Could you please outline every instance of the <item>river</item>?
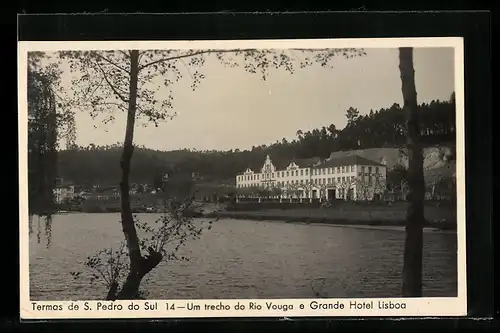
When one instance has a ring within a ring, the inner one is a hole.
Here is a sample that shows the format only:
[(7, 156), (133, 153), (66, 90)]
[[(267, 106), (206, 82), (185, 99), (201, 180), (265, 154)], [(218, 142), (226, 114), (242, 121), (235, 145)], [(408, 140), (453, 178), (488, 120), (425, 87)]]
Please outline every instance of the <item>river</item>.
[[(163, 263), (152, 271), (142, 285), (149, 299), (203, 299), (269, 298), (358, 297), (396, 297), (400, 295), (404, 232), (397, 230), (384, 230), (340, 227), (327, 225), (310, 225), (268, 221), (219, 220), (197, 240), (189, 241), (179, 254), (190, 257), (190, 261), (175, 261)], [(57, 300), (100, 299), (106, 294), (106, 288), (99, 281), (89, 284), (90, 275), (82, 263), (89, 256), (104, 248), (118, 245), (123, 239), (119, 214), (78, 214), (58, 215), (53, 218), (50, 230), (50, 246), (47, 246), (47, 236), (43, 220), (38, 224), (35, 217), (30, 238), (30, 294), (32, 300)], [(454, 297), (457, 293), (457, 242), (455, 233), (425, 232), (424, 237), (424, 296), (435, 297)], [(142, 214), (139, 219), (153, 221), (157, 214)], [(82, 271), (81, 276), (76, 280), (69, 274), (73, 271)]]

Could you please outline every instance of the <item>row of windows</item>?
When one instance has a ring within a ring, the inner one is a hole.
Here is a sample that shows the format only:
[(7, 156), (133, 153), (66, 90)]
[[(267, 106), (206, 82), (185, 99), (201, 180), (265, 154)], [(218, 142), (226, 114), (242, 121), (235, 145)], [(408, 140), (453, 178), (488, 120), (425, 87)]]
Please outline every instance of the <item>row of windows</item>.
[[(336, 169), (336, 173), (340, 173), (355, 172), (355, 165), (350, 165), (352, 166), (334, 167), (319, 169), (312, 169), (311, 175), (319, 175), (334, 174)], [(300, 176), (308, 175), (309, 169), (302, 169), (300, 170), (284, 171), (280, 171), (276, 172), (276, 178), (287, 177), (298, 177), (300, 172)], [(263, 175), (258, 174), (252, 175), (237, 176), (237, 181), (245, 181), (265, 179), (275, 178), (275, 173), (261, 174)], [(366, 172), (366, 168), (368, 169), (368, 173), (372, 174), (372, 167), (361, 166), (361, 172), (364, 173)], [(375, 167), (375, 173), (379, 173), (379, 167)]]
[[(344, 183), (349, 182), (353, 184), (355, 181), (355, 176), (344, 176), (342, 177), (323, 178), (308, 180), (310, 179), (305, 180), (277, 181), (276, 184), (279, 187), (284, 187), (291, 184), (294, 185), (302, 185), (306, 184), (321, 185), (332, 185), (338, 183)], [(246, 187), (257, 186), (260, 184), (241, 184), (236, 187)], [(368, 184), (371, 185), (373, 184), (374, 177), (368, 175)]]

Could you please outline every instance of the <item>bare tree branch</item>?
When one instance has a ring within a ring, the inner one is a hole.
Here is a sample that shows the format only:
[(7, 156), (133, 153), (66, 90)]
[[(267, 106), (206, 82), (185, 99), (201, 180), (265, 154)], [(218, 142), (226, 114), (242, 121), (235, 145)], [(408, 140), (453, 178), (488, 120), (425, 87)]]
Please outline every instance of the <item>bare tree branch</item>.
[(107, 58), (103, 56), (98, 53), (96, 53), (96, 56), (101, 59), (107, 62), (112, 65), (128, 74), (130, 74), (129, 70), (119, 65)]
[(102, 74), (104, 79), (110, 88), (111, 88), (115, 95), (125, 103), (128, 103), (128, 100), (119, 92), (118, 91), (115, 86), (111, 83), (107, 77), (107, 75), (98, 62), (96, 62), (97, 65)]
[(240, 52), (249, 51), (253, 49), (229, 49), (227, 50), (205, 50), (189, 53), (185, 53), (177, 56), (165, 58), (160, 59), (143, 65), (139, 67), (139, 71), (140, 71), (150, 66), (157, 64), (174, 60), (206, 54), (213, 53), (219, 53)]
[(130, 55), (124, 51), (122, 50), (118, 50), (119, 52), (125, 56), (125, 57), (130, 58)]

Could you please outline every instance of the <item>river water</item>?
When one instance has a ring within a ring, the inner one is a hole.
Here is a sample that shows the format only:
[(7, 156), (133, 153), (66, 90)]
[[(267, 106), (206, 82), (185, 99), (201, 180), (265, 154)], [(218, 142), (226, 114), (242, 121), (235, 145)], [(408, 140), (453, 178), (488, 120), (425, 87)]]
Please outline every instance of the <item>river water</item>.
[[(190, 261), (162, 263), (149, 274), (143, 285), (149, 299), (203, 299), (269, 298), (358, 297), (400, 297), (404, 232), (397, 230), (383, 230), (286, 223), (280, 222), (233, 220), (218, 220), (211, 230), (202, 234), (200, 239), (189, 242), (179, 254), (189, 256)], [(102, 299), (107, 290), (101, 282), (90, 284), (88, 279), (90, 275), (83, 265), (84, 259), (102, 249), (119, 244), (123, 238), (118, 214), (71, 214), (55, 216), (52, 221), (50, 235), (50, 246), (47, 246), (47, 235), (43, 220), (38, 224), (35, 217), (30, 238), (30, 294), (32, 300), (55, 300)], [(454, 297), (457, 293), (457, 248), (456, 233), (426, 232), (424, 236), (424, 296), (435, 297)], [(155, 220), (155, 214), (140, 215), (141, 220)], [(82, 271), (80, 278), (76, 280), (69, 274), (73, 271)]]

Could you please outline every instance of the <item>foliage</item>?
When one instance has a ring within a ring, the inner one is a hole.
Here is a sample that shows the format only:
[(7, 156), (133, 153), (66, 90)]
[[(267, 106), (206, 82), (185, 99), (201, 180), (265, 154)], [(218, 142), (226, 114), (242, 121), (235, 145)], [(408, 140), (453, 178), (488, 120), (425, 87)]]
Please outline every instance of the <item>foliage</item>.
[[(324, 67), (333, 66), (332, 59), (337, 56), (351, 57), (359, 55), (364, 55), (364, 51), (355, 49), (317, 49), (273, 50), (241, 49), (217, 50), (213, 49), (199, 50), (140, 50), (138, 58), (138, 75), (137, 116), (144, 126), (151, 122), (157, 126), (161, 121), (172, 119), (177, 113), (172, 112), (174, 97), (172, 89), (175, 84), (187, 76), (191, 81), (191, 87), (194, 91), (205, 77), (201, 70), (208, 56), (213, 55), (223, 64), (228, 67), (241, 67), (249, 73), (260, 75), (264, 81), (272, 70), (281, 68), (293, 74), (299, 68), (310, 66), (316, 63)], [(100, 118), (106, 123), (114, 120), (118, 111), (128, 112), (128, 89), (130, 70), (130, 51), (114, 50), (112, 51), (65, 51), (59, 53), (60, 58), (68, 62), (71, 69), (80, 74), (73, 82), (74, 89), (70, 104), (90, 114), (93, 118)]]
[(55, 103), (54, 95), (50, 89), (49, 78), (41, 73), (30, 71), (28, 73), (28, 172), (29, 214), (45, 216), (50, 215), (54, 209), (54, 204), (53, 191), (55, 186), (57, 171), (57, 129)]
[[(72, 82), (72, 88), (67, 104), (89, 113), (93, 118), (102, 117), (104, 123), (114, 120), (118, 110), (126, 113), (125, 137), (120, 159), (121, 176), (120, 181), (121, 223), (126, 241), (130, 263), (127, 276), (120, 290), (118, 283), (112, 282), (109, 288), (108, 298), (135, 298), (143, 277), (159, 264), (166, 255), (151, 245), (147, 249), (149, 255), (144, 256), (141, 251), (142, 243), (137, 232), (139, 226), (132, 215), (130, 199), (130, 178), (131, 162), (134, 150), (134, 130), (136, 121), (143, 121), (143, 126), (152, 123), (157, 127), (159, 122), (174, 118), (175, 114), (172, 110), (174, 100), (172, 86), (187, 75), (191, 78), (191, 86), (193, 91), (206, 76), (200, 71), (207, 55), (215, 55), (220, 62), (229, 67), (243, 67), (247, 72), (260, 75), (264, 81), (271, 70), (281, 68), (293, 74), (297, 65), (302, 68), (317, 63), (324, 67), (331, 65), (330, 60), (339, 54), (347, 58), (362, 54), (362, 51), (351, 49), (336, 49), (312, 50), (277, 50), (236, 49), (232, 50), (134, 50), (94, 51), (65, 51), (57, 53), (61, 60), (68, 62), (70, 69), (78, 76)], [(160, 239), (176, 230), (162, 227), (154, 233)], [(176, 202), (170, 213), (172, 214), (185, 204)], [(183, 220), (176, 212), (173, 220)]]
[[(190, 173), (197, 172), (207, 181), (234, 183), (234, 175), (249, 167), (256, 169), (260, 168), (266, 155), (271, 154), (274, 164), (286, 164), (293, 158), (328, 157), (332, 151), (340, 150), (361, 149), (385, 147), (399, 147), (404, 145), (404, 134), (398, 132), (404, 125), (404, 119), (400, 117), (403, 112), (397, 105), (387, 109), (383, 109), (373, 112), (368, 116), (360, 116), (354, 124), (338, 131), (334, 125), (306, 132), (298, 131), (297, 139), (290, 141), (285, 140), (269, 145), (261, 145), (250, 150), (236, 151), (194, 151), (188, 149), (164, 152), (139, 147), (135, 149), (130, 178), (132, 182), (148, 184), (158, 184), (159, 179), (153, 180), (153, 176), (158, 178), (165, 173), (172, 173), (178, 168)], [(118, 181), (119, 165), (114, 162), (120, 158), (122, 144), (118, 145), (81, 147), (60, 152), (59, 164), (60, 176), (77, 183), (107, 184)], [(436, 101), (429, 104), (421, 104), (419, 110), (423, 133), (430, 133), (423, 138), (427, 140), (426, 145), (442, 144), (454, 141), (454, 107), (451, 101)], [(449, 132), (445, 135), (439, 134), (438, 128), (448, 128)], [(434, 123), (434, 119), (443, 119), (442, 125)]]
[[(202, 234), (203, 230), (210, 230), (217, 219), (212, 219), (204, 221), (196, 221), (187, 214), (193, 207), (194, 202), (185, 200), (180, 206), (177, 200), (166, 199), (164, 202), (165, 212), (152, 222), (141, 221), (137, 215), (134, 216), (135, 225), (141, 235), (141, 250), (152, 255), (156, 253), (162, 253), (161, 260), (165, 262), (176, 261), (190, 261), (189, 257), (177, 254), (190, 241), (199, 239)], [(126, 243), (122, 241), (117, 247), (103, 249), (90, 256), (84, 261), (84, 265), (90, 273), (90, 283), (101, 282), (111, 291), (108, 295), (108, 299), (114, 299), (116, 295), (116, 288), (124, 283), (130, 269), (130, 262)], [(81, 272), (70, 272), (74, 279), (78, 279), (82, 276)]]

